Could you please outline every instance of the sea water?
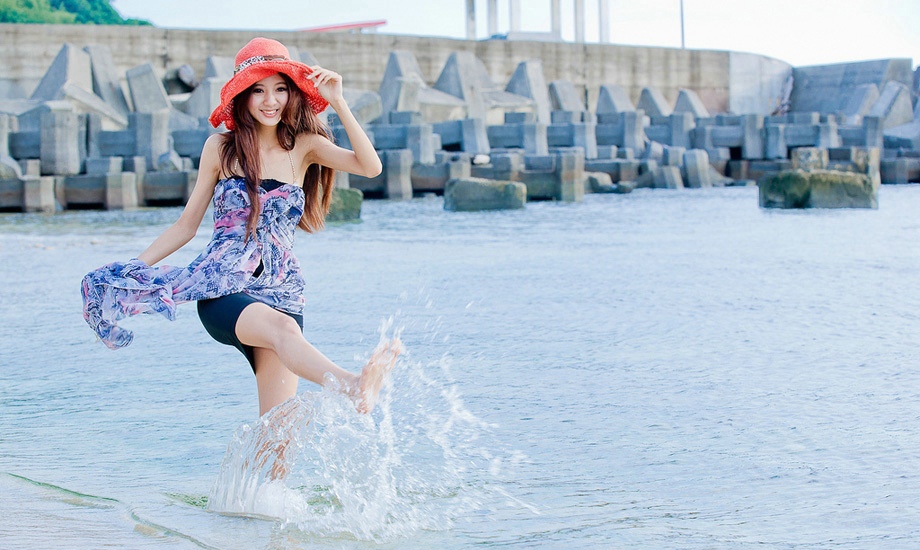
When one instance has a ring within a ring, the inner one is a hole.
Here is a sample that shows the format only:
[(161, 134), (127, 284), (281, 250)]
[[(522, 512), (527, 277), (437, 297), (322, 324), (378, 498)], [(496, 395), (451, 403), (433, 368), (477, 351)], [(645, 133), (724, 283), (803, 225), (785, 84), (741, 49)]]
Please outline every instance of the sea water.
[[(361, 223), (333, 225), (317, 235), (300, 234), (296, 246), (307, 279), (305, 337), (350, 371), (359, 369), (377, 343), (398, 333), (407, 346), (373, 415), (360, 415), (332, 388), (301, 382), (299, 396), (259, 419), (254, 379), (238, 351), (210, 341), (190, 305), (180, 306), (176, 322), (146, 317), (127, 321), (137, 336), (131, 347), (112, 352), (97, 342), (81, 318), (78, 284), (84, 273), (102, 264), (135, 256), (179, 215), (177, 208), (0, 216), (0, 546), (6, 548), (452, 548), (509, 546), (552, 548), (916, 547), (920, 542), (920, 404), (920, 288), (920, 186), (883, 186), (878, 210), (769, 211), (758, 209), (756, 189), (640, 190), (625, 196), (590, 195), (577, 204), (531, 203), (522, 212), (444, 213), (441, 198), (365, 202)], [(200, 252), (211, 233), (206, 221), (193, 241), (166, 262), (183, 265)]]

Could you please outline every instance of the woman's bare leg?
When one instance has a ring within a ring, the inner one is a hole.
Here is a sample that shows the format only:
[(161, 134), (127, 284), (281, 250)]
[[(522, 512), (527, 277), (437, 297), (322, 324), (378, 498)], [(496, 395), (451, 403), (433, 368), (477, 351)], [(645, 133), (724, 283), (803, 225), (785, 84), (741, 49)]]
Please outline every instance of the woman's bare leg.
[(375, 351), (370, 360), (359, 375), (344, 370), (320, 352), (305, 339), (300, 328), (292, 318), (260, 302), (246, 307), (238, 318), (235, 330), (240, 341), (247, 345), (272, 350), (287, 369), (298, 376), (322, 385), (326, 374), (331, 374), (341, 385), (343, 391), (355, 399), (359, 411), (369, 413), (372, 409), (387, 373), (391, 370), (402, 350), (402, 345), (397, 341)]
[(277, 405), (296, 395), (299, 377), (287, 368), (274, 351), (266, 348), (254, 348), (256, 369), (255, 373), (258, 389), (260, 417)]

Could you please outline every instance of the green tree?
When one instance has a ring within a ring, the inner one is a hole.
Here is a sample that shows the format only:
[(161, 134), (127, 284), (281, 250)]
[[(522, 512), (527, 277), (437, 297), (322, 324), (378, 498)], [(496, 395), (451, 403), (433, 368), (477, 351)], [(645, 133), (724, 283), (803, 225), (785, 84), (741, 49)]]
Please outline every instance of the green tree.
[(151, 25), (147, 21), (132, 19), (124, 19), (111, 5), (109, 0), (0, 0), (0, 22), (9, 23), (37, 23), (125, 25)]
[(52, 8), (48, 0), (0, 0), (0, 22), (9, 23), (49, 23), (68, 24), (76, 22), (76, 15), (67, 11)]

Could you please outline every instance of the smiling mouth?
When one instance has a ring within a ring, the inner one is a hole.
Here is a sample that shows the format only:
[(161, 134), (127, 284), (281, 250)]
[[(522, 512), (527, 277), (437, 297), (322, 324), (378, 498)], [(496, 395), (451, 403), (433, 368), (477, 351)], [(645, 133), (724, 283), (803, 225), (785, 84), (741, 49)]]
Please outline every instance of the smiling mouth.
[(267, 117), (272, 117), (278, 114), (279, 110), (275, 109), (276, 110), (263, 110), (262, 113)]

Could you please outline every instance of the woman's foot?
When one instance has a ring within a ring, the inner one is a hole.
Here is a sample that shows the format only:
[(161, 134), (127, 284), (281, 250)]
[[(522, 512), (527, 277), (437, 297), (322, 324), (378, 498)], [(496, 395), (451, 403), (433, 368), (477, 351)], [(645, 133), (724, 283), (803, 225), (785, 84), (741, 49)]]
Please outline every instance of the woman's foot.
[(400, 354), (404, 352), (404, 347), (399, 337), (382, 343), (373, 352), (368, 362), (362, 370), (357, 382), (357, 411), (366, 414), (373, 410), (379, 393), (390, 372), (394, 366)]

